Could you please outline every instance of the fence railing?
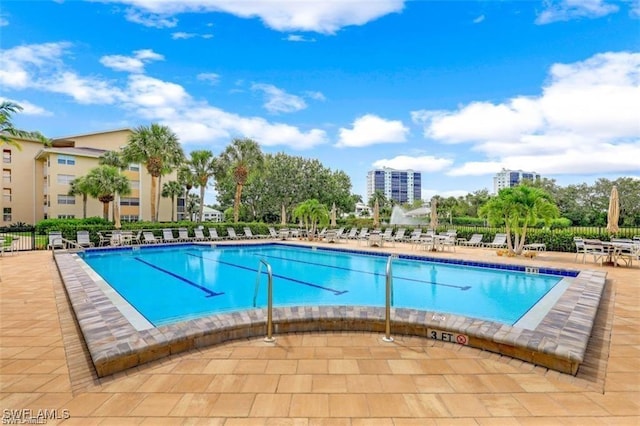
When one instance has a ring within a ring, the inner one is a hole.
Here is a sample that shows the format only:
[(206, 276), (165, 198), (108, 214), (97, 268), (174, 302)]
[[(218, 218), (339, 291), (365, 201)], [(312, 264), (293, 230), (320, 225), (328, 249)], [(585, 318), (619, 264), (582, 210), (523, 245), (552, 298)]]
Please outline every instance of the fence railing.
[(35, 227), (0, 227), (0, 236), (4, 241), (4, 245), (10, 247), (14, 251), (25, 251), (39, 249), (46, 249), (47, 241), (47, 236), (43, 236), (42, 239), (44, 246), (40, 248), (36, 236)]

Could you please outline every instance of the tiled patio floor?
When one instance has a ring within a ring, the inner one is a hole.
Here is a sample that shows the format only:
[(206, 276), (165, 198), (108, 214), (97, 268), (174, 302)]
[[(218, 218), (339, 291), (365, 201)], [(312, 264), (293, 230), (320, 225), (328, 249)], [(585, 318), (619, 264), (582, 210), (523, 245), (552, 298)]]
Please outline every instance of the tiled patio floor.
[[(640, 424), (640, 268), (606, 267), (609, 285), (585, 362), (576, 378), (480, 350), (416, 338), (399, 337), (392, 345), (381, 341), (381, 335), (368, 333), (321, 333), (278, 336), (275, 346), (258, 339), (238, 341), (178, 355), (100, 380), (96, 379), (69, 308), (50, 252), (26, 252), (0, 258), (0, 405), (4, 422), (17, 420), (16, 415), (35, 415), (40, 410), (57, 410), (58, 416), (68, 412), (70, 419), (46, 422), (83, 425), (100, 424), (338, 425), (457, 425)], [(498, 258), (492, 250), (459, 248), (457, 252), (438, 255), (479, 260), (540, 264), (545, 266), (594, 269), (600, 266), (573, 263), (573, 254), (546, 252), (534, 260)]]

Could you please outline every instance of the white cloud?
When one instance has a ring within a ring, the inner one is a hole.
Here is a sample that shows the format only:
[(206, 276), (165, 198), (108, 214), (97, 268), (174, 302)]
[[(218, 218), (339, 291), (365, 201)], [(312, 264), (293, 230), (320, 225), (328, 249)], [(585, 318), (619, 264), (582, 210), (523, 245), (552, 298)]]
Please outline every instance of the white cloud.
[(317, 40), (314, 38), (307, 38), (302, 35), (294, 34), (289, 34), (284, 40), (295, 42), (314, 42)]
[(485, 19), (485, 15), (481, 15), (477, 17), (473, 20), (473, 23), (476, 24), (483, 22)]
[(213, 85), (218, 84), (218, 83), (220, 79), (220, 75), (215, 73), (201, 73), (197, 75), (197, 79), (203, 81), (205, 81)]
[(15, 48), (0, 50), (0, 85), (6, 89), (24, 89), (36, 86), (37, 82), (34, 81), (33, 74), (41, 70), (46, 72), (50, 72), (61, 65), (60, 57), (71, 45), (62, 41), (61, 43), (51, 43), (24, 45), (13, 47)]
[(343, 147), (363, 147), (376, 144), (389, 143), (398, 143), (405, 142), (409, 130), (400, 120), (387, 120), (372, 114), (367, 114), (356, 119), (353, 123), (353, 129), (341, 128), (339, 132), (339, 141), (336, 146)]
[[(266, 146), (287, 146), (297, 149), (307, 149), (328, 142), (326, 131), (319, 129), (303, 130), (288, 124), (270, 122), (261, 117), (245, 117), (225, 111), (203, 102), (198, 102), (180, 85), (169, 81), (165, 81), (142, 74), (131, 74), (123, 87), (119, 87), (106, 80), (95, 76), (87, 77), (79, 75), (64, 64), (63, 57), (70, 45), (65, 43), (20, 46), (0, 52), (0, 83), (10, 90), (32, 89), (44, 92), (65, 94), (81, 104), (113, 104), (129, 112), (132, 117), (150, 122), (158, 122), (170, 126), (184, 143), (201, 143), (209, 146), (213, 143), (227, 144), (231, 137), (249, 137)], [(161, 56), (149, 50), (135, 51), (138, 59), (160, 59)], [(38, 111), (34, 105), (32, 112)]]
[(444, 158), (440, 158), (432, 156), (412, 156), (400, 155), (390, 159), (384, 159), (378, 160), (373, 163), (373, 168), (381, 168), (386, 167), (399, 170), (411, 170), (431, 173), (444, 171), (453, 164), (453, 160)]
[(250, 88), (255, 91), (260, 91), (265, 95), (266, 101), (264, 105), (263, 105), (266, 110), (272, 113), (284, 113), (295, 112), (307, 108), (307, 105), (301, 97), (287, 93), (283, 90), (272, 85), (255, 83)]
[(26, 100), (18, 100), (0, 97), (0, 102), (4, 102), (7, 101), (19, 105), (22, 109), (19, 114), (38, 116), (51, 116), (54, 114), (49, 111)]
[(157, 53), (149, 49), (141, 49), (133, 52), (133, 56), (115, 55), (108, 55), (100, 58), (100, 62), (107, 67), (117, 71), (123, 71), (133, 73), (143, 73), (145, 64), (152, 61), (164, 60), (164, 56)]
[(9, 24), (9, 20), (2, 16), (0, 16), (0, 27), (8, 26)]
[(189, 39), (197, 36), (198, 35), (194, 33), (180, 32), (175, 32), (171, 34), (172, 39)]
[(537, 15), (536, 24), (546, 24), (561, 21), (565, 21), (582, 18), (597, 18), (617, 12), (619, 10), (618, 6), (610, 3), (606, 0), (546, 0), (544, 10)]
[(326, 98), (323, 93), (322, 93), (318, 91), (305, 91), (304, 94), (308, 97), (315, 100), (321, 101), (325, 101), (327, 99)]
[(131, 22), (140, 24), (148, 27), (157, 28), (172, 28), (177, 26), (177, 19), (169, 16), (165, 16), (158, 14), (146, 14), (139, 10), (131, 8), (127, 10), (125, 16), (127, 20)]
[(467, 143), (479, 159), (458, 166), (447, 173), (454, 176), (491, 174), (502, 168), (535, 170), (541, 173), (555, 174), (574, 173), (584, 174), (634, 172), (639, 169), (640, 145), (640, 53), (610, 52), (595, 55), (583, 61), (569, 64), (556, 64), (551, 67), (548, 80), (538, 97), (515, 97), (500, 104), (473, 102), (454, 111), (413, 111), (412, 116), (414, 122), (424, 124), (424, 136), (444, 143)]
[(127, 10), (126, 19), (151, 27), (166, 28), (175, 27), (177, 22), (173, 15), (184, 13), (226, 12), (245, 19), (260, 18), (266, 26), (278, 31), (311, 31), (326, 34), (333, 34), (345, 26), (362, 25), (388, 14), (401, 12), (404, 7), (404, 0), (380, 0), (364, 3), (360, 0), (322, 1), (289, 1), (273, 0), (251, 1), (205, 0), (180, 1), (176, 0), (159, 1), (155, 0), (109, 0), (113, 3), (129, 4), (131, 8)]

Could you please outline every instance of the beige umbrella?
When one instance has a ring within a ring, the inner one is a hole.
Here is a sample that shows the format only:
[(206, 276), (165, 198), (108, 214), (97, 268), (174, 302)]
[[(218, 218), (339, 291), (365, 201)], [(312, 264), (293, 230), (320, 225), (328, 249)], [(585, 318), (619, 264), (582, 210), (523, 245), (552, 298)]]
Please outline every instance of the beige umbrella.
[(608, 220), (606, 230), (611, 234), (617, 233), (619, 229), (618, 225), (620, 209), (619, 204), (619, 198), (617, 188), (616, 186), (613, 186), (611, 191), (608, 210)]
[(121, 224), (120, 211), (119, 207), (120, 199), (119, 194), (116, 194), (114, 198), (113, 204), (114, 218), (114, 225), (115, 229), (121, 229)]
[(377, 198), (375, 200), (373, 214), (373, 226), (374, 228), (378, 228), (380, 226), (379, 213), (379, 202)]
[(430, 217), (430, 228), (434, 230), (435, 231), (438, 226), (437, 205), (437, 200), (434, 196), (431, 200), (430, 210), (431, 208)]
[(336, 222), (337, 218), (336, 217), (336, 206), (334, 201), (331, 211), (331, 226), (332, 228), (336, 228), (337, 223)]
[(286, 226), (287, 222), (286, 217), (286, 212), (284, 204), (282, 204), (281, 209), (281, 224), (282, 226)]

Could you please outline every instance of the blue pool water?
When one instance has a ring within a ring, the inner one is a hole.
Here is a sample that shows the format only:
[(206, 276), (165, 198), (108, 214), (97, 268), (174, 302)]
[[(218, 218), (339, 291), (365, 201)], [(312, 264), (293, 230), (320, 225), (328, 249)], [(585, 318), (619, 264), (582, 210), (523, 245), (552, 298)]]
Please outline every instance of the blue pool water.
[[(344, 305), (385, 306), (385, 272), (387, 257), (328, 250), (318, 250), (274, 244), (226, 247), (216, 247), (189, 245), (112, 251), (88, 250), (83, 255), (84, 261), (150, 322), (156, 326), (216, 313), (253, 309), (254, 293), (261, 258), (272, 266), (274, 305)], [(561, 276), (536, 274), (398, 258), (393, 260), (394, 306), (458, 314), (512, 325), (519, 319), (561, 280)], [(258, 307), (266, 306), (267, 269), (263, 267), (257, 302)]]

